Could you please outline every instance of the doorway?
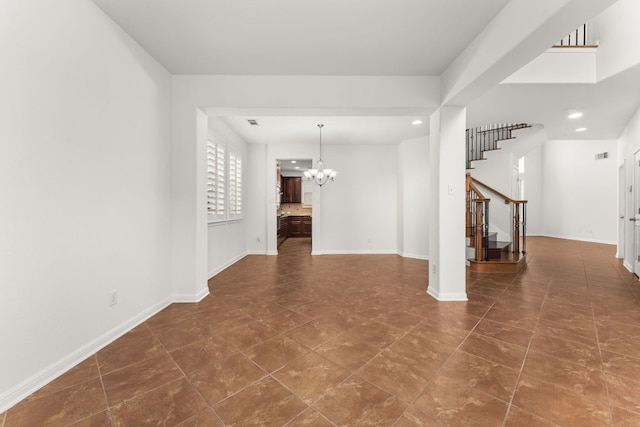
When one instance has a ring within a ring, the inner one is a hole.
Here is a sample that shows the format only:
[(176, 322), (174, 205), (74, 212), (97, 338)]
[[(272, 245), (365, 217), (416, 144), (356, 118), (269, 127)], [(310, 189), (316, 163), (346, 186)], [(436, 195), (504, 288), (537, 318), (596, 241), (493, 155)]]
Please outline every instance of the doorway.
[(276, 207), (277, 229), (276, 228), (278, 252), (284, 242), (290, 239), (306, 239), (309, 253), (311, 253), (311, 241), (313, 233), (313, 184), (304, 178), (304, 172), (312, 168), (312, 160), (296, 158), (292, 159), (278, 158), (276, 162), (276, 188), (277, 196)]
[(640, 191), (638, 191), (640, 183), (640, 151), (636, 151), (634, 154), (633, 181), (632, 194), (631, 192), (633, 210), (629, 216), (629, 220), (633, 225), (633, 262), (632, 260), (633, 271), (636, 275), (640, 274)]

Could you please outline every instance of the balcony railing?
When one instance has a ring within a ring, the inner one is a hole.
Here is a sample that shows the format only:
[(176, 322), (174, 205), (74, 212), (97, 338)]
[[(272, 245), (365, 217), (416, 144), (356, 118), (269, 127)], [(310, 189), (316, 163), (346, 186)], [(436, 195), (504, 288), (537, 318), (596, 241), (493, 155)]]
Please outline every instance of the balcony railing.
[(552, 47), (590, 47), (594, 45), (588, 41), (588, 27), (587, 22), (580, 27), (566, 36)]

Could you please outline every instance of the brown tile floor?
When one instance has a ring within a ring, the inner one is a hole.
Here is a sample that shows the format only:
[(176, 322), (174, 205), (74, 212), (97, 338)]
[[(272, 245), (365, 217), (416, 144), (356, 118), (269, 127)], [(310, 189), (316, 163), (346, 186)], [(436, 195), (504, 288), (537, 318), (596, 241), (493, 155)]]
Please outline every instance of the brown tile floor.
[(249, 256), (210, 280), (211, 295), (199, 304), (174, 304), (0, 416), (0, 427), (49, 425), (108, 426), (176, 425), (185, 426), (321, 426), (344, 425), (403, 426), (457, 425), (462, 426), (640, 426), (640, 285), (614, 257), (613, 246), (542, 238), (529, 238), (529, 266), (520, 274), (467, 274), (468, 303), (438, 303), (426, 294), (428, 262), (383, 255), (311, 257), (309, 239), (287, 239), (278, 257)]

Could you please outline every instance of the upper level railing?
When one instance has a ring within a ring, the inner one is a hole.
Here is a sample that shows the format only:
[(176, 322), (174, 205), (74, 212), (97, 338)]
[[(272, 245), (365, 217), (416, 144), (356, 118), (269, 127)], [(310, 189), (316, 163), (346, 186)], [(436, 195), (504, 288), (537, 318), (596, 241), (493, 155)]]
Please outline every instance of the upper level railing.
[(476, 250), (476, 261), (489, 261), (489, 205), (490, 199), (483, 195), (480, 187), (502, 199), (510, 208), (510, 219), (511, 251), (516, 259), (521, 255), (526, 255), (526, 210), (527, 200), (516, 200), (477, 180), (466, 173), (466, 191), (467, 203), (466, 220), (467, 230), (466, 235), (472, 239)]
[(566, 36), (552, 47), (592, 47), (595, 46), (589, 41), (588, 36), (588, 25), (589, 24), (585, 23), (574, 31)]
[(498, 142), (504, 140), (512, 139), (512, 131), (518, 129), (527, 128), (531, 126), (523, 123), (505, 123), (466, 129), (466, 168), (470, 170), (472, 161), (484, 159), (483, 152), (498, 149)]

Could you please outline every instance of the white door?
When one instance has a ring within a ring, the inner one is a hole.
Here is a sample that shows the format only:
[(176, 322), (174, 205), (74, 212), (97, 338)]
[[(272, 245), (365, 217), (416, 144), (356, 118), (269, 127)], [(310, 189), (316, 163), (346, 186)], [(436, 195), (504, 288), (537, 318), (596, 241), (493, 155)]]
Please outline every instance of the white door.
[(628, 219), (634, 224), (634, 254), (633, 271), (636, 275), (640, 275), (640, 150), (634, 154), (634, 180), (632, 189), (633, 205), (633, 215)]

